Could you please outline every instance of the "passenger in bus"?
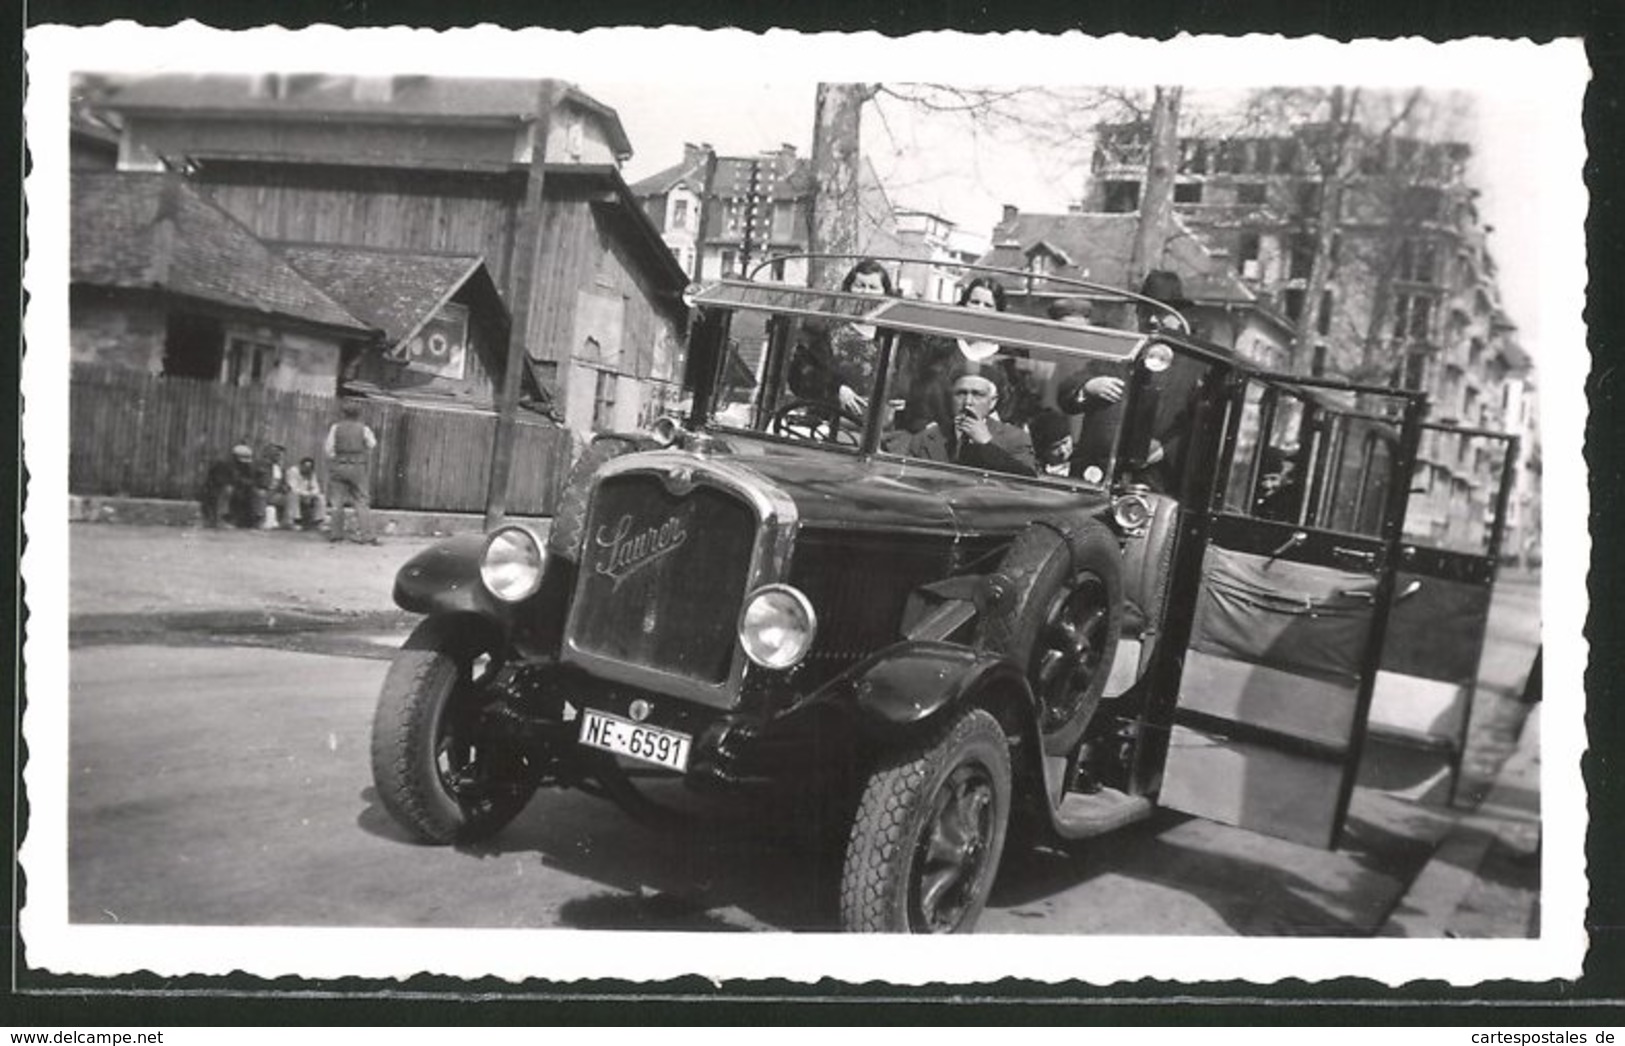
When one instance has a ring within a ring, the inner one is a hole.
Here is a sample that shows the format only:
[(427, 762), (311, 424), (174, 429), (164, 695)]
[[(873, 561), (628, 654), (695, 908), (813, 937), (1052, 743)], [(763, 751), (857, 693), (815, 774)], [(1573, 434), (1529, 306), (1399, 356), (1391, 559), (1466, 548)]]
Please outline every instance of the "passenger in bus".
[(944, 427), (934, 421), (909, 441), (908, 455), (926, 460), (950, 462), (988, 470), (1028, 476), (1037, 474), (1031, 439), (1025, 428), (1004, 422), (997, 414), (1002, 391), (993, 373), (967, 373), (956, 378), (952, 386), (955, 414), (950, 426)]
[[(876, 329), (869, 325), (847, 321), (831, 328), (809, 327), (807, 339), (797, 345), (791, 360), (787, 383), (792, 394), (800, 398), (839, 404), (843, 413), (853, 418), (862, 418), (867, 410), (866, 392), (872, 385), (877, 358)], [(890, 275), (879, 262), (871, 258), (863, 258), (853, 265), (842, 280), (841, 290), (853, 294), (894, 297), (896, 293)]]
[(1062, 413), (1052, 408), (1046, 408), (1034, 416), (1027, 426), (1033, 447), (1036, 464), (1040, 476), (1067, 477), (1072, 475), (1074, 443), (1071, 421)]
[(1297, 461), (1286, 448), (1266, 447), (1263, 453), (1263, 470), (1260, 476), (1258, 492), (1253, 504), (1253, 514), (1257, 519), (1296, 523), (1300, 513), (1303, 490)]
[[(905, 338), (900, 346), (897, 387), (904, 403), (898, 423), (910, 432), (919, 432), (933, 422), (945, 429), (953, 425), (956, 409), (951, 391), (956, 378), (962, 374), (997, 369), (1007, 394), (1001, 408), (1007, 422), (1021, 426), (1042, 406), (1042, 394), (1021, 365), (1025, 352), (1002, 350), (996, 342), (926, 336)], [(989, 277), (975, 277), (962, 289), (957, 303), (964, 308), (1004, 312), (1008, 303), (1001, 283)]]

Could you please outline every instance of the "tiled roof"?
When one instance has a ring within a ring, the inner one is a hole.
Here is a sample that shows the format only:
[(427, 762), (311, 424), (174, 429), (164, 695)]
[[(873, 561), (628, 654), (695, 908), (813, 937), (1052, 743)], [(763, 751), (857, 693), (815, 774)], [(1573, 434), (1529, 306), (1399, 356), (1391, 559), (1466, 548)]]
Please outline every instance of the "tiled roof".
[(452, 296), (483, 264), (479, 257), (423, 254), (316, 245), (284, 245), (280, 252), (295, 268), (324, 289), (357, 316), (383, 331), (389, 343), (395, 345), (412, 334), (440, 305)]
[(123, 288), (154, 288), (258, 312), (277, 314), (358, 332), (371, 329), (314, 285), (227, 213), (215, 206), (175, 174), (104, 171), (74, 171), (71, 182), (70, 271), (73, 282)]
[[(1013, 268), (1026, 268), (1028, 251), (1042, 243), (1053, 253), (1062, 253), (1072, 264), (1059, 266), (1054, 274), (1131, 290), (1127, 274), (1139, 217), (1134, 214), (1105, 213), (1017, 214), (1012, 222), (998, 224), (993, 233), (993, 249), (983, 256), (980, 263)], [(1162, 257), (1152, 265), (1178, 273), (1188, 298), (1197, 303), (1253, 303), (1257, 297), (1220, 263), (1175, 215), (1173, 232)]]

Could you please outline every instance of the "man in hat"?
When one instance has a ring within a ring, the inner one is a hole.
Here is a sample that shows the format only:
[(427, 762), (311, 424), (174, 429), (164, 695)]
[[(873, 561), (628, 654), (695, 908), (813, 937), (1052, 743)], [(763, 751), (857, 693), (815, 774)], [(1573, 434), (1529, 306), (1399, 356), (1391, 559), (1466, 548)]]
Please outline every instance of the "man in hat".
[(370, 479), (372, 454), (377, 445), (377, 437), (361, 418), (360, 403), (346, 399), (341, 408), (342, 417), (330, 427), (324, 446), (328, 462), (330, 523), (329, 541), (335, 543), (345, 540), (345, 506), (352, 506), (356, 517), (354, 542), (379, 545), (379, 539), (373, 534), (370, 513)]
[(1031, 438), (1025, 428), (1003, 422), (996, 414), (1001, 391), (993, 378), (983, 373), (965, 373), (956, 378), (952, 386), (954, 416), (951, 428), (944, 430), (940, 422), (933, 421), (911, 439), (908, 445), (908, 455), (926, 460), (951, 462), (985, 470), (1032, 476), (1036, 471)]
[(1052, 408), (1045, 408), (1035, 415), (1028, 425), (1039, 475), (1065, 477), (1071, 474), (1074, 443), (1071, 423), (1065, 415)]
[(260, 517), (254, 514), (254, 497), (256, 473), (253, 451), (247, 443), (240, 443), (232, 448), (231, 456), (214, 462), (208, 470), (200, 497), (200, 507), (205, 527), (218, 528), (224, 521), (240, 527), (257, 526)]

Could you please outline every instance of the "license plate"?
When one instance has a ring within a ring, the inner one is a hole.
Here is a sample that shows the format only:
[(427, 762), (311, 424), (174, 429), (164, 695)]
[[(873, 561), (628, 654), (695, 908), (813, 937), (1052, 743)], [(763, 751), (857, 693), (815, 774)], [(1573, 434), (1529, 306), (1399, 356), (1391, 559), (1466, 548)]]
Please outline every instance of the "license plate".
[(582, 710), (579, 743), (679, 771), (686, 770), (691, 743), (689, 735), (642, 725), (594, 710)]

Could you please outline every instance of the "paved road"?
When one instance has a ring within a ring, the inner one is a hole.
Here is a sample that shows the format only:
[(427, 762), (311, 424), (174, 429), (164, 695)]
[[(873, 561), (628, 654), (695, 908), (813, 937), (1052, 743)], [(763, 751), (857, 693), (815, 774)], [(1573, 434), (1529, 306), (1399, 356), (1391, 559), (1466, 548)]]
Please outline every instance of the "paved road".
[[(86, 923), (629, 928), (740, 931), (831, 928), (836, 870), (803, 836), (758, 819), (722, 824), (687, 836), (651, 831), (602, 801), (576, 793), (543, 793), (495, 841), (473, 849), (430, 848), (409, 844), (376, 804), (366, 755), (372, 704), (385, 667), (383, 645), (398, 636), (307, 639), (303, 650), (214, 645), (110, 645), (77, 647), (71, 657), (70, 919)], [(1330, 854), (1170, 814), (1066, 854), (1035, 850), (1008, 856), (982, 929), (989, 932), (1362, 935), (1376, 932), (1428, 855), (1449, 819), (1389, 794), (1358, 791), (1346, 848)], [(1519, 686), (1532, 646), (1533, 588), (1510, 586), (1493, 625), (1502, 647), (1488, 658), (1480, 726), (1496, 723), (1505, 690)]]

